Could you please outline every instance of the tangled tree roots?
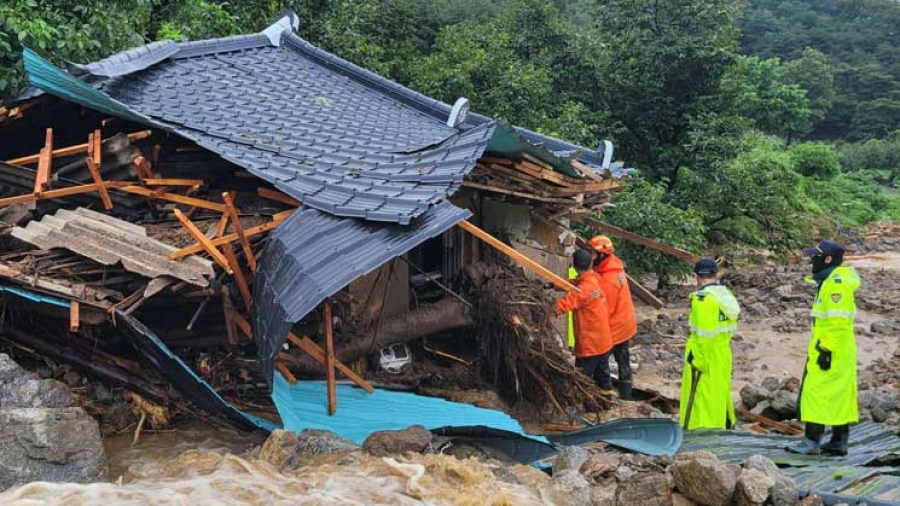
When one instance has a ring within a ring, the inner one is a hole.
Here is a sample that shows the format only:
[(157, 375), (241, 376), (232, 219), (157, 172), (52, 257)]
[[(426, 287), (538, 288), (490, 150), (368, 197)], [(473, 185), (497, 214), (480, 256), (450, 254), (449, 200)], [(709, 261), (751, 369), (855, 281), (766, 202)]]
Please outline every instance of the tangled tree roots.
[(608, 405), (595, 381), (584, 374), (570, 362), (571, 356), (558, 332), (550, 323), (550, 316), (554, 314), (554, 297), (537, 282), (527, 279), (507, 266), (480, 263), (470, 267), (470, 277), (480, 293), (476, 306), (477, 339), (483, 356), (482, 375), (495, 385), (503, 396), (514, 402), (524, 399), (538, 406), (551, 404), (562, 414), (568, 416), (567, 407), (577, 410), (599, 411)]

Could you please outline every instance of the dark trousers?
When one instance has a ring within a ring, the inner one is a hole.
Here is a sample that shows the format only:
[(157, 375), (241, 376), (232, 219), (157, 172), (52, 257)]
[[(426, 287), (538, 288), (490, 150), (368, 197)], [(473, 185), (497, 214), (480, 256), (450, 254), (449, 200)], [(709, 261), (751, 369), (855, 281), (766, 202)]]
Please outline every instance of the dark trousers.
[(620, 382), (626, 382), (630, 383), (632, 380), (632, 370), (630, 364), (630, 352), (629, 341), (625, 341), (613, 347), (612, 354), (617, 365), (618, 369), (618, 378)]
[[(849, 423), (844, 425), (832, 426), (832, 432), (831, 441), (845, 446), (849, 445), (850, 427)], [(821, 442), (825, 431), (825, 426), (820, 424), (809, 422), (805, 422), (805, 437), (816, 442)]]
[(587, 376), (591, 377), (595, 380), (602, 390), (612, 390), (612, 380), (609, 365), (609, 358), (611, 351), (604, 354), (588, 357), (576, 358), (576, 367), (580, 368)]

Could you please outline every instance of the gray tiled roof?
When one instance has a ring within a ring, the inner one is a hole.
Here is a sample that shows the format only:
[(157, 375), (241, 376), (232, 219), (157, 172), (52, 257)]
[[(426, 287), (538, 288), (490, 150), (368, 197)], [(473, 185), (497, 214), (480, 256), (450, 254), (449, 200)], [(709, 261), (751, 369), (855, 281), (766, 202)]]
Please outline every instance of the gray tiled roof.
[(297, 211), (271, 234), (255, 279), (253, 299), (253, 331), (262, 362), (268, 368), (266, 377), (271, 378), (272, 363), (293, 324), (303, 318), (326, 298), (342, 289), (355, 279), (368, 273), (396, 256), (403, 255), (417, 245), (443, 232), (471, 215), (469, 211), (458, 208), (446, 201), (433, 207), (407, 226), (369, 223), (363, 220), (343, 219), (311, 209)]
[(177, 50), (165, 43), (134, 49), (87, 66), (87, 70), (111, 77), (100, 86), (101, 91), (139, 113), (166, 126), (271, 183), (310, 206), (335, 215), (405, 224), (459, 188), (459, 184), (482, 154), (496, 126), (489, 121), (463, 131), (449, 127), (441, 119), (408, 100), (399, 100), (397, 92), (336, 70), (336, 61), (324, 59), (323, 53), (291, 33), (280, 47), (271, 46), (265, 36), (258, 35), (179, 45)]

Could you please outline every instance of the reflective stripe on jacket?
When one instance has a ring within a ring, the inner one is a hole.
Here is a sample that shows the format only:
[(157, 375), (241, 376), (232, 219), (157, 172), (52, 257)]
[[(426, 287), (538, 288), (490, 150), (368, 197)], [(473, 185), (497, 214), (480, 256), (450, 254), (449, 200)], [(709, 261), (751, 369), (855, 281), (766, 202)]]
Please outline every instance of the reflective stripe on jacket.
[[(800, 420), (831, 426), (859, 422), (857, 398), (857, 352), (854, 331), (854, 320), (856, 311), (855, 292), (860, 287), (860, 280), (856, 272), (850, 267), (837, 267), (822, 284), (818, 291), (811, 313), (813, 323), (808, 350), (808, 357), (799, 402)], [(831, 366), (826, 372), (818, 364), (821, 349), (832, 351)]]
[[(569, 348), (571, 349), (575, 347), (575, 337), (574, 318), (573, 313), (569, 312), (567, 316), (567, 322), (568, 336), (567, 343)], [(569, 280), (573, 280), (577, 279), (578, 275), (577, 270), (573, 267), (569, 267), (567, 274)]]
[(594, 270), (589, 270), (578, 277), (575, 282), (580, 291), (576, 293), (570, 293), (558, 300), (556, 308), (557, 313), (574, 312), (575, 342), (575, 356), (579, 358), (597, 356), (608, 352), (612, 347), (612, 340), (609, 325), (609, 317), (605, 297), (599, 285), (599, 276)]
[(690, 336), (686, 345), (680, 407), (680, 422), (683, 426), (692, 386), (692, 366), (702, 373), (697, 388), (688, 429), (713, 428), (727, 428), (737, 420), (731, 396), (732, 370), (731, 337), (736, 328), (740, 310), (739, 304), (731, 292), (722, 285), (712, 283), (691, 295)]
[(611, 255), (595, 268), (600, 275), (601, 285), (607, 300), (607, 305), (610, 316), (610, 329), (614, 346), (630, 339), (637, 334), (637, 325), (633, 302), (624, 267), (622, 262), (616, 255)]

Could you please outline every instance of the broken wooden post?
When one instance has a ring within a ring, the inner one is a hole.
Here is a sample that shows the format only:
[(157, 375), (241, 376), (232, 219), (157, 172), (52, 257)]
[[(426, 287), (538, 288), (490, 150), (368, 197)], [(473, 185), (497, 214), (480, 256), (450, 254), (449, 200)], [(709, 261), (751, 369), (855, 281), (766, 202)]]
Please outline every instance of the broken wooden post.
[(603, 231), (629, 241), (670, 255), (692, 264), (696, 263), (701, 257), (678, 248), (673, 247), (606, 223), (601, 222), (595, 219), (580, 216), (574, 219), (589, 226)]
[(525, 267), (552, 283), (556, 286), (568, 292), (579, 292), (578, 288), (573, 285), (568, 281), (560, 277), (539, 264), (528, 258), (511, 247), (466, 220), (462, 220), (457, 224), (462, 228), (476, 237), (497, 249)]
[(80, 303), (77, 301), (70, 301), (70, 332), (78, 332), (80, 327)]
[(99, 166), (92, 157), (87, 157), (85, 160), (87, 167), (96, 186), (99, 193), (105, 209), (110, 210), (114, 207), (108, 193), (106, 187), (99, 171)]
[(237, 209), (234, 205), (232, 195), (227, 192), (223, 192), (222, 196), (226, 209), (226, 213), (230, 218), (233, 227), (240, 241), (246, 258), (252, 272), (255, 273), (257, 269), (256, 261), (247, 238), (242, 224), (239, 218)]
[(221, 267), (229, 274), (233, 274), (233, 271), (226, 258), (217, 248), (196, 226), (181, 210), (175, 208), (174, 214), (188, 232), (199, 242), (202, 247), (216, 262)]
[(231, 267), (234, 278), (244, 303), (245, 309), (249, 315), (251, 312), (251, 293), (248, 284), (235, 255), (231, 244), (222, 245), (222, 250), (226, 259)]
[(276, 360), (275, 364), (275, 368), (282, 374), (289, 383), (289, 384), (293, 385), (297, 383), (298, 379), (294, 376), (283, 362)]
[(332, 309), (330, 303), (327, 299), (324, 303), (324, 322), (326, 345), (326, 381), (328, 392), (328, 409), (330, 415), (334, 415), (337, 410), (335, 366), (333, 335)]
[(52, 128), (47, 128), (46, 133), (45, 146), (41, 149), (39, 157), (34, 189), (34, 194), (40, 196), (44, 190), (49, 189), (50, 176), (52, 161), (53, 132)]
[(143, 156), (137, 156), (134, 160), (134, 164), (136, 168), (139, 179), (143, 182), (148, 179), (152, 179), (153, 175), (152, 170), (149, 164)]
[(629, 275), (626, 274), (627, 281), (632, 292), (641, 300), (655, 309), (661, 309), (665, 304), (662, 300), (655, 296), (651, 291)]

